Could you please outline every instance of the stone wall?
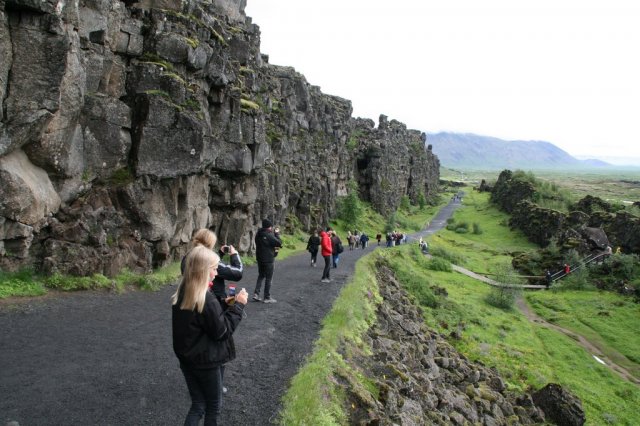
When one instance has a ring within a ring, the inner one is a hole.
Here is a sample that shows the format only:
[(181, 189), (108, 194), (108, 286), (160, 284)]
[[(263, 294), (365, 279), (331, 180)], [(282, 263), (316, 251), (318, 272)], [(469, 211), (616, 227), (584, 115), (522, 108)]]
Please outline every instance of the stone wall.
[(20, 0), (0, 0), (0, 95), (2, 102), (0, 131), (0, 268), (13, 269), (28, 265), (44, 271), (84, 275), (97, 272), (112, 275), (124, 267), (144, 273), (181, 255), (194, 229), (206, 226), (215, 230), (221, 239), (248, 253), (252, 250), (254, 231), (264, 216), (285, 227), (300, 222), (306, 228), (322, 225), (335, 215), (337, 197), (345, 195), (349, 179), (358, 181), (360, 194), (382, 213), (394, 211), (405, 193), (415, 201), (421, 192), (427, 197), (437, 191), (439, 162), (426, 146), (424, 135), (382, 115), (376, 128), (371, 120), (352, 118), (351, 101), (324, 94), (291, 67), (272, 66), (260, 51), (260, 30), (244, 13), (245, 0), (188, 1), (184, 0), (148, 0), (132, 1), (82, 0), (71, 2)]
[[(534, 402), (532, 395), (507, 391), (505, 382), (495, 369), (471, 361), (454, 349), (443, 336), (426, 327), (421, 313), (388, 268), (380, 264), (377, 277), (381, 296), (385, 301), (378, 306), (377, 319), (364, 339), (365, 350), (343, 350), (344, 356), (351, 372), (345, 369), (337, 381), (343, 388), (347, 397), (349, 424), (450, 425), (482, 424), (487, 425), (545, 424), (545, 414), (558, 424), (584, 424), (584, 414), (580, 400), (556, 384), (550, 386), (555, 392), (537, 392), (539, 404)], [(371, 390), (372, 386), (379, 391), (374, 394)], [(371, 385), (363, 387), (363, 381)]]

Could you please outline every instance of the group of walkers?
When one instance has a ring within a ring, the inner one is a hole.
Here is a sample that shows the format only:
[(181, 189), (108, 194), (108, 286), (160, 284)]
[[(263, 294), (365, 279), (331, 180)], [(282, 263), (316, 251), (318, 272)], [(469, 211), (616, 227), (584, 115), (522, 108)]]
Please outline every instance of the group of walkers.
[(344, 251), (344, 247), (340, 238), (337, 234), (331, 227), (327, 227), (326, 230), (316, 230), (309, 239), (307, 245), (307, 250), (310, 254), (310, 267), (316, 267), (318, 251), (324, 260), (324, 267), (322, 275), (321, 282), (326, 283), (330, 282), (330, 273), (331, 267), (337, 268), (340, 260), (340, 254)]
[[(216, 425), (222, 406), (222, 398), (227, 389), (223, 384), (225, 364), (236, 357), (233, 335), (244, 315), (244, 310), (249, 298), (247, 291), (243, 288), (236, 293), (234, 284), (227, 285), (225, 280), (236, 282), (243, 278), (243, 262), (234, 246), (223, 244), (218, 251), (213, 251), (217, 241), (216, 234), (206, 228), (195, 232), (188, 250), (181, 263), (182, 278), (172, 298), (172, 317), (173, 349), (179, 361), (191, 398), (191, 404), (184, 425), (197, 425), (203, 417), (206, 425)], [(270, 220), (264, 219), (255, 237), (255, 245), (258, 275), (252, 299), (257, 302), (277, 303), (270, 293), (275, 259), (282, 244), (279, 227), (274, 227)], [(310, 267), (316, 267), (318, 252), (323, 257), (324, 265), (321, 282), (329, 284), (331, 269), (338, 267), (344, 247), (341, 239), (331, 227), (315, 230), (308, 241), (307, 249), (310, 253)], [(368, 245), (369, 237), (365, 232), (348, 231), (347, 240), (350, 251), (358, 248), (365, 249)], [(395, 232), (387, 234), (387, 247), (406, 242), (406, 235)], [(378, 233), (376, 239), (379, 246), (383, 235)], [(229, 255), (228, 263), (220, 260)]]
[(391, 247), (402, 244), (402, 243), (406, 243), (407, 239), (407, 235), (394, 230), (394, 231), (390, 232), (386, 234), (386, 245), (387, 247)]

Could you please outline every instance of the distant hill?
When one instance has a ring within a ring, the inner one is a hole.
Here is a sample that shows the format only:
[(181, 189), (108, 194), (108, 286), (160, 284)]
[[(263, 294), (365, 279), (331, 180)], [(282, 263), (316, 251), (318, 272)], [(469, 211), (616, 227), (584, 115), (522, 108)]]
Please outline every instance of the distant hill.
[(438, 156), (442, 165), (449, 167), (485, 169), (544, 169), (608, 167), (608, 163), (595, 159), (583, 160), (577, 159), (551, 143), (543, 141), (508, 141), (497, 138), (466, 133), (456, 133), (443, 132), (427, 135), (427, 144), (432, 145), (433, 152)]

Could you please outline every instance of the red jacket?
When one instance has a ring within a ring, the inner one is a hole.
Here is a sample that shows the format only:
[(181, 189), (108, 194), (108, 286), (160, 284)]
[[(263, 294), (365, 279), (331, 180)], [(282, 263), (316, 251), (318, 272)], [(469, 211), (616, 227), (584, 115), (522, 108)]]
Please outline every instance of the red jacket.
[(321, 254), (323, 257), (326, 256), (330, 256), (332, 253), (332, 244), (331, 240), (329, 236), (325, 231), (321, 231), (320, 233), (321, 241)]

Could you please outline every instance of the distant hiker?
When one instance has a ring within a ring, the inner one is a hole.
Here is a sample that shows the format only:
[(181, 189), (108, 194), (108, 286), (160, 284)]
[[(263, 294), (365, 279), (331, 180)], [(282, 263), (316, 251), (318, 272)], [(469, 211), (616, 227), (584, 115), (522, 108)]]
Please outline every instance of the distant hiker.
[(391, 232), (388, 232), (386, 235), (386, 247), (392, 247), (393, 243), (393, 237)]
[(222, 406), (222, 366), (235, 358), (235, 349), (232, 335), (240, 323), (248, 296), (244, 289), (237, 293), (233, 303), (224, 310), (216, 297), (208, 290), (208, 283), (216, 277), (219, 258), (217, 254), (203, 246), (197, 246), (190, 251), (186, 257), (185, 274), (172, 298), (172, 329), (173, 349), (179, 361), (191, 398), (191, 405), (185, 420), (185, 425), (197, 425), (204, 416), (204, 425), (216, 425)]
[(565, 263), (564, 266), (564, 274), (567, 275), (571, 272), (571, 269), (569, 264)]
[(365, 249), (367, 246), (368, 245), (369, 237), (363, 232), (360, 237), (360, 244), (362, 249)]
[(419, 246), (423, 254), (428, 254), (428, 244), (424, 241), (422, 237), (421, 237), (419, 241)]
[(309, 238), (306, 250), (310, 252), (311, 258), (310, 266), (315, 267), (316, 265), (317, 256), (320, 244), (320, 238), (316, 229), (311, 237)]
[(339, 261), (340, 253), (344, 252), (341, 240), (338, 236), (334, 230), (330, 232), (331, 237), (330, 237), (332, 245), (332, 250), (333, 268), (337, 268)]
[(265, 283), (264, 292), (264, 303), (276, 303), (275, 299), (271, 298), (270, 292), (276, 254), (278, 249), (282, 247), (282, 242), (279, 235), (279, 228), (272, 229), (272, 225), (271, 221), (267, 219), (262, 219), (262, 227), (258, 231), (255, 238), (256, 252), (256, 257), (258, 264), (258, 276), (253, 297), (253, 301), (261, 301), (260, 292), (263, 279)]
[(324, 267), (321, 282), (330, 282), (330, 273), (332, 250), (332, 244), (328, 232), (322, 231), (320, 232), (321, 244), (321, 254), (324, 259), (325, 264)]
[(552, 282), (552, 275), (550, 271), (548, 270), (546, 270), (545, 275), (546, 283), (546, 287), (547, 289), (551, 286)]
[(379, 246), (381, 242), (382, 235), (381, 233), (377, 233), (376, 235), (377, 245)]
[(351, 252), (354, 248), (355, 242), (355, 235), (352, 234), (351, 231), (348, 231), (347, 240), (349, 247), (349, 249)]

